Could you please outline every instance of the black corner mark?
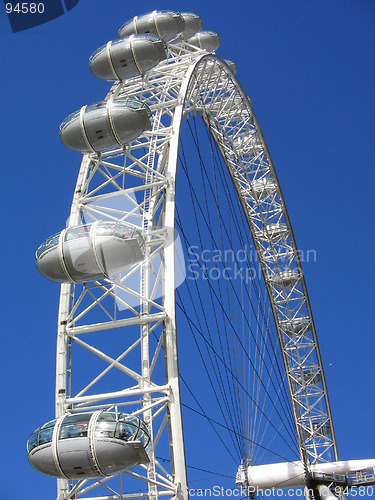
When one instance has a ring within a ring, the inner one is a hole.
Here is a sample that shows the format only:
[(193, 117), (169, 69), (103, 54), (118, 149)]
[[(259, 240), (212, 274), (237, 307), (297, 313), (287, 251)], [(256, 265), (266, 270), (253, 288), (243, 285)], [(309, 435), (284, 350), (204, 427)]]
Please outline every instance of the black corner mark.
[(3, 0), (5, 7), (11, 26), (13, 33), (29, 29), (48, 22), (61, 16), (65, 13), (65, 8), (67, 12), (79, 3), (79, 0), (53, 0), (29, 1), (25, 2), (13, 0)]

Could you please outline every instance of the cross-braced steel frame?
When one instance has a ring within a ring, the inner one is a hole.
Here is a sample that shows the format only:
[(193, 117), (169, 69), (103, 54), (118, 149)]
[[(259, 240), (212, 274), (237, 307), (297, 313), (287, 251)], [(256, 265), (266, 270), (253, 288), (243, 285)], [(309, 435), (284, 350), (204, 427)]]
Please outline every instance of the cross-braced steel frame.
[[(58, 480), (58, 499), (79, 498), (124, 498), (165, 496), (183, 498), (187, 496), (186, 472), (180, 402), (175, 310), (175, 185), (180, 126), (183, 116), (198, 112), (203, 118), (222, 154), (240, 198), (258, 254), (271, 302), (281, 344), (291, 397), (301, 457), (306, 464), (332, 460), (337, 454), (327, 390), (309, 301), (298, 252), (284, 201), (269, 153), (250, 101), (226, 63), (219, 58), (184, 42), (169, 44), (169, 57), (145, 76), (113, 84), (106, 99), (132, 95), (146, 103), (153, 112), (153, 128), (128, 145), (100, 154), (84, 154), (73, 199), (69, 226), (94, 220), (124, 220), (142, 228), (146, 243), (146, 260), (113, 279), (104, 279), (82, 285), (63, 284), (61, 288), (58, 326), (56, 389), (56, 417), (75, 412), (114, 408), (141, 416), (147, 424), (151, 437), (150, 463), (118, 477), (118, 483), (104, 479), (72, 482), (67, 479)], [(146, 491), (131, 493), (126, 488), (126, 478), (136, 479), (147, 486)], [(165, 451), (169, 444), (170, 470), (157, 459), (159, 448)], [(99, 487), (107, 492), (95, 494)]]

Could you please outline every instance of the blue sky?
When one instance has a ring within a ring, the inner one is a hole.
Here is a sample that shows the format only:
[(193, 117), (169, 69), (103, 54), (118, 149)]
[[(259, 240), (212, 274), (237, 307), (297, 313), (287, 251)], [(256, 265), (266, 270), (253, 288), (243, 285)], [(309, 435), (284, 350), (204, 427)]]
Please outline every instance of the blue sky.
[(374, 385), (373, 286), (374, 282), (372, 205), (374, 189), (374, 111), (375, 3), (371, 0), (317, 0), (313, 2), (266, 0), (233, 1), (227, 5), (214, 1), (142, 2), (141, 6), (120, 0), (82, 0), (67, 14), (42, 26), (13, 35), (2, 4), (0, 10), (2, 125), (1, 141), (2, 163), (2, 341), (2, 478), (0, 498), (29, 499), (54, 498), (55, 481), (39, 474), (28, 465), (25, 450), (26, 439), (34, 428), (54, 416), (55, 337), (59, 289), (40, 277), (34, 265), (34, 251), (43, 239), (65, 225), (81, 157), (63, 147), (58, 136), (58, 126), (65, 116), (82, 105), (103, 99), (109, 84), (95, 79), (88, 69), (88, 57), (98, 46), (115, 37), (119, 26), (134, 15), (156, 9), (188, 10), (202, 15), (205, 29), (217, 30), (222, 40), (217, 53), (236, 62), (240, 81), (250, 97), (267, 141), (280, 181), (299, 248), (304, 252), (315, 250), (316, 259), (303, 263), (324, 363), (341, 459), (375, 456), (375, 442), (372, 419), (375, 410), (373, 392)]

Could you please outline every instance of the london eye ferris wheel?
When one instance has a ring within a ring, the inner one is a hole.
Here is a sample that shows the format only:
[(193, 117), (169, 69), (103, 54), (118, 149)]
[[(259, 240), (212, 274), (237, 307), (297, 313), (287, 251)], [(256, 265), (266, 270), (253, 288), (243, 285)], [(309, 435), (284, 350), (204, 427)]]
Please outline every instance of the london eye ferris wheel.
[[(57, 499), (82, 498), (189, 497), (189, 467), (212, 473), (210, 459), (216, 453), (222, 462), (221, 474), (253, 496), (264, 490), (303, 487), (307, 498), (340, 498), (348, 485), (358, 487), (374, 483), (374, 460), (340, 461), (319, 347), (298, 249), (272, 160), (250, 100), (235, 75), (235, 65), (215, 54), (220, 42), (218, 34), (204, 30), (197, 14), (157, 11), (134, 18), (119, 28), (119, 38), (97, 49), (89, 59), (93, 75), (114, 82), (103, 101), (87, 105), (67, 116), (59, 130), (64, 145), (83, 154), (67, 227), (44, 240), (36, 251), (37, 268), (46, 277), (61, 284), (57, 345), (56, 382), (56, 415), (32, 432), (27, 444), (29, 462), (38, 470), (57, 478)], [(192, 447), (201, 448), (201, 463), (190, 465), (189, 454)], [(186, 425), (183, 415), (190, 412), (192, 423)]]

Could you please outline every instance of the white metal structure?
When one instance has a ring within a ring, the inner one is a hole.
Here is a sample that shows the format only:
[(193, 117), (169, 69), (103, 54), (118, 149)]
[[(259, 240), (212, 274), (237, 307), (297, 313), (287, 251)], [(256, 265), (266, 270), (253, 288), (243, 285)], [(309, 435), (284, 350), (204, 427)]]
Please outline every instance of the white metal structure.
[[(105, 409), (118, 409), (141, 416), (147, 424), (152, 440), (150, 462), (139, 471), (128, 471), (127, 475), (147, 485), (147, 493), (131, 493), (122, 483), (122, 474), (115, 485), (106, 479), (73, 481), (58, 479), (58, 500), (77, 498), (123, 498), (168, 496), (187, 499), (187, 481), (180, 398), (175, 295), (175, 227), (176, 173), (181, 122), (185, 115), (199, 113), (213, 137), (224, 159), (246, 217), (254, 242), (270, 299), (285, 367), (301, 460), (305, 467), (338, 459), (328, 395), (307, 291), (297, 248), (283, 198), (269, 152), (249, 99), (227, 64), (216, 55), (179, 40), (168, 44), (169, 57), (144, 76), (114, 83), (106, 98), (135, 97), (147, 104), (153, 112), (153, 128), (123, 148), (114, 149), (101, 154), (85, 154), (81, 164), (72, 204), (69, 226), (96, 220), (122, 220), (141, 228), (146, 242), (146, 259), (114, 279), (105, 279), (85, 284), (62, 284), (61, 289), (58, 324), (56, 389), (56, 417), (69, 413)], [(166, 455), (165, 438), (169, 444), (170, 471), (157, 457)], [(102, 364), (100, 371), (91, 370), (91, 357), (99, 359)]]

